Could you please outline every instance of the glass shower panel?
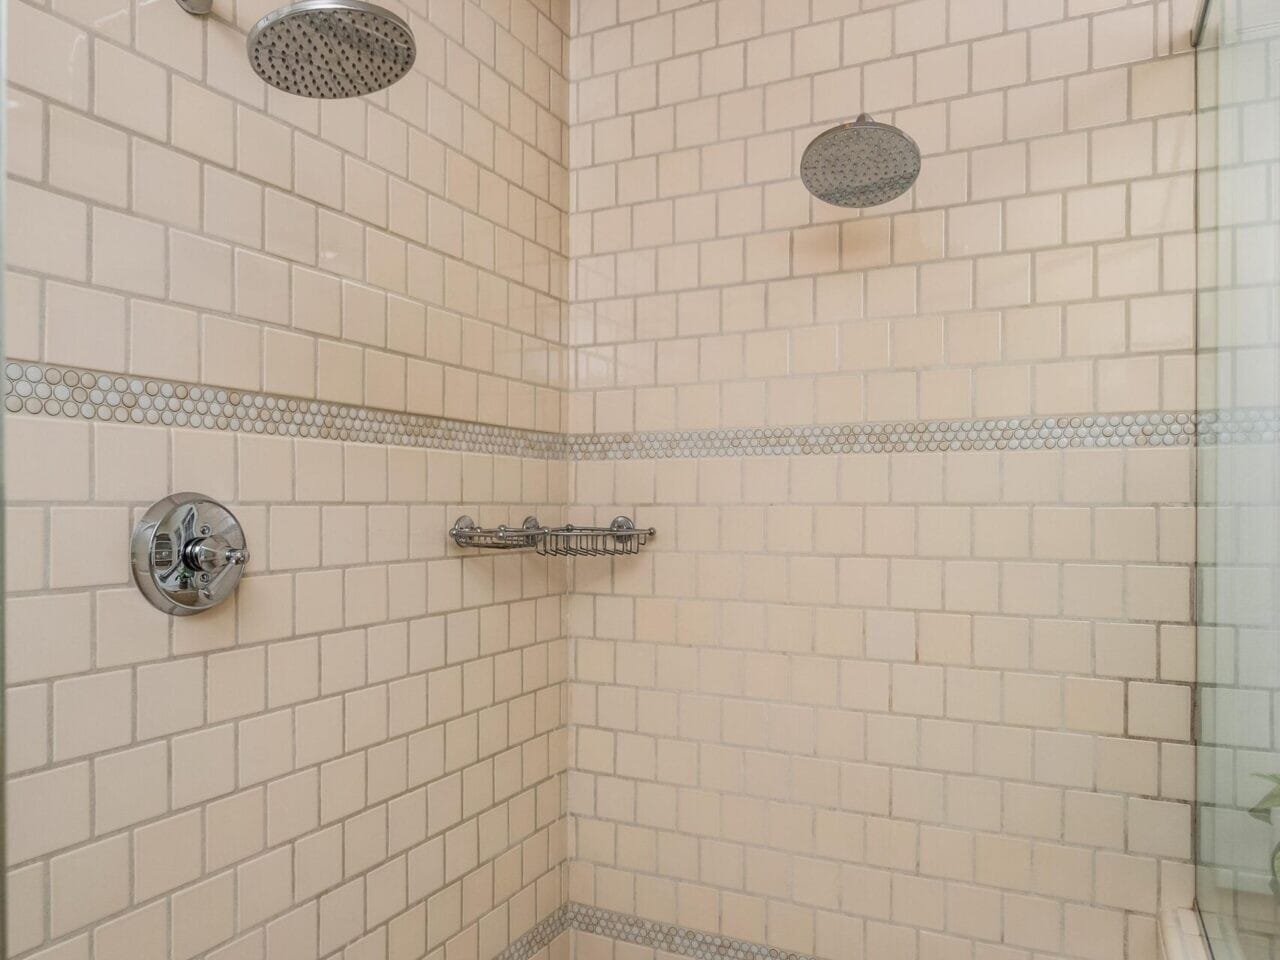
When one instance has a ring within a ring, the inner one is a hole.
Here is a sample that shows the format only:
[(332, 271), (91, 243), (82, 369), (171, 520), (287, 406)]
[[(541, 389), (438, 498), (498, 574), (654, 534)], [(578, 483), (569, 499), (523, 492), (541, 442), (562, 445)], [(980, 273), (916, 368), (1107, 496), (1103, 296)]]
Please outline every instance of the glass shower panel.
[(1197, 53), (1199, 173), (1198, 397), (1202, 422), (1198, 462), (1198, 603), (1197, 900), (1216, 960), (1280, 957), (1280, 809), (1280, 747), (1280, 613), (1276, 604), (1280, 566), (1280, 435), (1276, 427), (1280, 400), (1280, 351), (1277, 339), (1277, 281), (1280, 265), (1280, 7), (1276, 0), (1212, 0)]
[[(6, 177), (0, 179), (0, 357), (6, 356), (4, 331), (7, 320), (4, 303), (5, 231), (4, 210), (8, 165), (7, 161), (8, 139), (7, 116), (8, 111), (7, 66), (7, 49), (5, 44), (0, 44), (0, 90), (4, 95), (6, 109), (0, 115), (0, 171), (5, 171)], [(4, 653), (4, 593), (0, 590), (0, 770), (7, 769), (3, 746), (6, 731)], [(0, 917), (0, 953), (8, 957), (8, 918), (6, 909)], [(0, 556), (4, 547), (4, 522), (6, 506), (4, 499), (4, 485), (0, 481)], [(0, 11), (0, 37), (8, 37), (8, 11), (7, 4)], [(7, 871), (0, 871), (0, 903), (7, 904)], [(4, 799), (4, 787), (0, 783), (0, 825), (7, 822)], [(0, 862), (7, 862), (4, 830), (0, 826)], [(3, 450), (3, 411), (0, 411), (0, 450)], [(0, 560), (0, 583), (6, 573)], [(0, 477), (4, 466), (0, 461)]]

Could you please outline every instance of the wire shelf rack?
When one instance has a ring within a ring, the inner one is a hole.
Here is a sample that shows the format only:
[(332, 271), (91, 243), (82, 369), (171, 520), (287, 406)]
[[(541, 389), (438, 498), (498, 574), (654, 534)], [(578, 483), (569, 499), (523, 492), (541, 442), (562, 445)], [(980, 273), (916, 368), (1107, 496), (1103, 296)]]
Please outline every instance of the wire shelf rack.
[(638, 528), (630, 517), (618, 516), (606, 527), (581, 526), (572, 524), (556, 527), (543, 527), (534, 516), (527, 517), (520, 527), (499, 526), (495, 528), (480, 528), (470, 516), (462, 516), (453, 525), (449, 534), (459, 547), (487, 549), (509, 549), (534, 548), (539, 555), (559, 557), (563, 556), (584, 557), (635, 555), (657, 531), (653, 528)]

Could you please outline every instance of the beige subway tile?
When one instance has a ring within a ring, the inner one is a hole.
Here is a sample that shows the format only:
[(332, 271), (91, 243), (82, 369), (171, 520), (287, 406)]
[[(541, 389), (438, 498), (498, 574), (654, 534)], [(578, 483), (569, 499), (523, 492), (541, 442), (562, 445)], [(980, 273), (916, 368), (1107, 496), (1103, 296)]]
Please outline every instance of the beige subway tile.
[(1073, 130), (1121, 122), (1128, 119), (1126, 106), (1129, 92), (1129, 73), (1124, 68), (1083, 74), (1068, 79), (1067, 118), (1068, 127)]
[(83, 281), (89, 277), (85, 252), (88, 248), (87, 210), (84, 204), (39, 188), (21, 183), (12, 183), (7, 187), (6, 248), (10, 251), (7, 257), (9, 267), (24, 268)]
[(90, 43), (86, 33), (54, 15), (23, 4), (13, 11), (10, 28), (16, 35), (26, 38), (24, 43), (14, 45), (8, 76), (12, 82), (85, 111), (89, 105), (90, 73)]
[(110, 960), (123, 960), (128, 957), (146, 957), (162, 955), (167, 948), (168, 936), (168, 906), (163, 902), (159, 902), (131, 912), (105, 923), (94, 931), (94, 954)]
[(201, 75), (204, 63), (204, 33), (199, 24), (186, 17), (176, 16), (181, 10), (171, 10), (162, 4), (146, 4), (136, 11), (136, 47), (144, 55), (158, 59), (175, 69), (194, 76)]
[(87, 670), (89, 666), (89, 594), (53, 594), (15, 598), (7, 605), (13, 638), (7, 651), (8, 674), (13, 682), (40, 679)]
[(1194, 103), (1193, 60), (1190, 56), (1184, 55), (1134, 65), (1133, 70), (1133, 110), (1135, 118), (1182, 112), (1190, 112)]
[(230, 938), (234, 931), (234, 877), (228, 871), (174, 894), (171, 902), (172, 950), (175, 957), (192, 957)]
[(155, 140), (164, 140), (168, 131), (168, 82), (164, 69), (112, 44), (98, 40), (93, 44), (94, 64), (94, 111), (98, 116), (146, 135)]
[(50, 888), (50, 930), (52, 936), (57, 937), (116, 913), (128, 905), (130, 898), (128, 883), (130, 864), (128, 837), (116, 836), (53, 858), (49, 864)]
[(115, 206), (125, 206), (128, 198), (128, 138), (123, 133), (68, 111), (53, 107), (49, 113), (49, 180), (51, 185), (77, 195)]
[(127, 670), (59, 681), (52, 686), (54, 758), (59, 760), (94, 754), (127, 744), (132, 738), (133, 719), (131, 705), (133, 693), (132, 677)]
[(7, 147), (7, 160), (10, 174), (36, 180), (41, 179), (44, 172), (46, 136), (43, 100), (16, 90), (11, 92), (6, 112), (6, 121), (9, 140)]
[(144, 901), (195, 880), (201, 874), (202, 856), (202, 816), (200, 810), (190, 812), (139, 827), (133, 835), (133, 896), (138, 901)]
[(80, 763), (25, 777), (11, 780), (8, 787), (8, 819), (11, 835), (8, 847), (8, 857), (11, 863), (18, 863), (87, 840), (90, 835), (90, 769), (88, 763)]

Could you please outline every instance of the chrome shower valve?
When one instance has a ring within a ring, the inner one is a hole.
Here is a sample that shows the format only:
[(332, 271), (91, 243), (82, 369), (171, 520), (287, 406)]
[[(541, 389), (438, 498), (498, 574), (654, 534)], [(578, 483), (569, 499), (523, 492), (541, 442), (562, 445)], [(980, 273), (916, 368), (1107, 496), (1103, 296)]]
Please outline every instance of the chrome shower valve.
[(144, 596), (156, 607), (166, 613), (182, 616), (198, 613), (220, 604), (234, 592), (250, 556), (238, 519), (224, 506), (201, 494), (179, 493), (162, 499), (148, 509), (135, 528), (131, 543), (131, 565), (134, 579)]

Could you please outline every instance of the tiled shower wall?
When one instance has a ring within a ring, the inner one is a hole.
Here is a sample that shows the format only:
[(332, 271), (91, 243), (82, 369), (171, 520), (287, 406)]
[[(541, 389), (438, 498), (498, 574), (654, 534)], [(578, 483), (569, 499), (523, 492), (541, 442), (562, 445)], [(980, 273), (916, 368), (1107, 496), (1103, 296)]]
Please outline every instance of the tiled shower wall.
[[(271, 3), (220, 2), (214, 20), (189, 19), (169, 0), (11, 0), (8, 353), (19, 360), (544, 431), (743, 431), (826, 424), (836, 437), (779, 455), (716, 456), (736, 434), (660, 438), (626, 463), (596, 460), (612, 438), (574, 445), (585, 461), (364, 443), (207, 429), (16, 415), (8, 417), (11, 953), (43, 960), (491, 957), (567, 899), (825, 957), (1151, 957), (1156, 907), (1190, 901), (1190, 449), (1013, 450), (1062, 428), (1010, 417), (1178, 413), (1192, 409), (1192, 64), (1184, 49), (1192, 5), (1111, 0), (578, 0), (418, 0), (402, 5), (422, 49), (416, 71), (385, 95), (322, 106), (266, 91), (243, 62), (242, 33)], [(224, 497), (247, 523), (256, 558), (234, 608), (170, 626), (137, 598), (121, 558), (132, 512), (182, 486)], [(927, 154), (920, 186), (896, 205), (853, 218), (810, 201), (794, 174), (810, 136), (865, 109), (907, 127)], [(561, 570), (533, 557), (468, 557), (444, 547), (446, 526), (464, 509), (487, 522), (556, 515), (568, 502), (581, 519), (631, 511), (660, 534), (640, 557)], [(1001, 449), (945, 450), (916, 422), (983, 417)], [(856, 452), (837, 427), (888, 419), (907, 427)], [(635, 951), (583, 933), (583, 951)], [(1147, 422), (1096, 427), (1143, 439)], [(572, 674), (568, 733), (560, 697)]]
[[(1186, 437), (1160, 431), (1194, 409), (1193, 61), (1187, 51), (1194, 3), (1111, 0), (582, 0), (575, 6), (571, 55), (572, 432), (666, 431), (654, 457), (576, 462), (569, 502), (580, 519), (630, 512), (660, 531), (651, 551), (622, 563), (577, 562), (571, 599), (570, 899), (827, 958), (1154, 958), (1157, 909), (1191, 903), (1193, 454)], [(906, 128), (926, 155), (919, 185), (904, 199), (858, 216), (812, 201), (797, 178), (799, 158), (814, 134), (865, 111)], [(580, 950), (631, 956), (635, 947), (580, 933)], [(1051, 449), (1066, 428), (1092, 433), (1088, 446)], [(840, 428), (888, 421), (904, 424), (893, 433)], [(1136, 434), (1130, 446), (1103, 449), (1115, 432)], [(789, 442), (785, 427), (830, 426)]]
[[(553, 455), (435, 439), (418, 414), (502, 425), (558, 431), (564, 382), (568, 3), (557, 0), (410, 0), (388, 4), (411, 22), (421, 51), (414, 71), (384, 95), (324, 104), (270, 92), (247, 67), (243, 33), (274, 2), (217, 0), (212, 18), (189, 17), (171, 0), (11, 0), (8, 25), (7, 350), (20, 383), (6, 414), (9, 956), (50, 960), (297, 960), (301, 958), (489, 960), (564, 901), (564, 568), (533, 556), (467, 556), (447, 546), (446, 529), (464, 511), (491, 523), (560, 514), (568, 467)], [(131, 583), (125, 552), (133, 519), (156, 498), (186, 488), (224, 500), (246, 525), (253, 561), (234, 601), (205, 616), (174, 620), (147, 606)], [(399, 443), (370, 444), (361, 405), (401, 414)], [(99, 387), (84, 370), (126, 376)]]

